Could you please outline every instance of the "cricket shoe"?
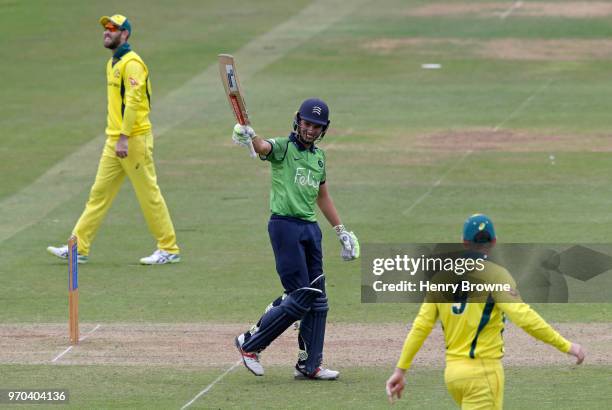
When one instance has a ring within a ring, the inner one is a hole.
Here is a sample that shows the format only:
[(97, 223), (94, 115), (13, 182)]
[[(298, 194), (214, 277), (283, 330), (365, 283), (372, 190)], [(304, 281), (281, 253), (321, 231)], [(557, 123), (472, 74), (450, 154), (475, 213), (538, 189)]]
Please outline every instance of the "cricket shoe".
[(294, 378), (297, 380), (337, 380), (341, 372), (328, 369), (322, 367), (318, 367), (313, 373), (309, 374), (306, 371), (304, 366), (296, 364), (294, 372)]
[(148, 265), (169, 264), (176, 263), (180, 262), (180, 254), (172, 254), (162, 250), (157, 249), (151, 256), (140, 258), (140, 263), (144, 265)]
[[(68, 259), (68, 245), (57, 247), (51, 246), (47, 247), (47, 252), (61, 259), (66, 260)], [(77, 263), (83, 264), (88, 262), (88, 256), (77, 253)]]
[(246, 368), (252, 373), (257, 376), (264, 376), (264, 369), (259, 360), (259, 354), (257, 353), (246, 352), (242, 350), (242, 346), (244, 343), (244, 333), (235, 338), (235, 344), (242, 358), (243, 363)]

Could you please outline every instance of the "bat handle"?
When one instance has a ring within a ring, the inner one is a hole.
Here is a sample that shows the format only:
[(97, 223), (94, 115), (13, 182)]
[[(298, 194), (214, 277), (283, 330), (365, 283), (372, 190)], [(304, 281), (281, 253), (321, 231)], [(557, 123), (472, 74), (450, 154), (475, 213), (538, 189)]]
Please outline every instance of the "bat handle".
[(252, 158), (256, 158), (258, 156), (254, 149), (252, 141), (249, 141), (249, 145), (248, 146), (250, 153), (250, 157)]

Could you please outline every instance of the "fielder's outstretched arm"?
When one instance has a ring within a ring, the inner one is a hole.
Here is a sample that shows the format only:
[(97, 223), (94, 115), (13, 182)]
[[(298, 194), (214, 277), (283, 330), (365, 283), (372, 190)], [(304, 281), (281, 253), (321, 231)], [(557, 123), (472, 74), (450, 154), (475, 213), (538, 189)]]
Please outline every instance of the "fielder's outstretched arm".
[(533, 337), (555, 347), (562, 352), (567, 353), (577, 358), (576, 364), (581, 364), (585, 357), (584, 351), (580, 345), (570, 342), (562, 336), (526, 303), (498, 303), (497, 305), (508, 317), (511, 321)]
[[(576, 363), (581, 364), (585, 357), (585, 353), (582, 347), (578, 344), (570, 342), (561, 335), (551, 326), (535, 311), (526, 303), (523, 302), (517, 291), (511, 292), (497, 292), (493, 294), (497, 307), (514, 323), (533, 337), (550, 345), (556, 348), (560, 351), (576, 357)], [(514, 280), (505, 269), (502, 272), (503, 281), (510, 284), (514, 289), (518, 288)]]
[(414, 357), (421, 347), (433, 328), (438, 317), (438, 311), (436, 303), (423, 303), (412, 325), (411, 329), (406, 338), (402, 350), (401, 355), (397, 363), (396, 367), (400, 369), (407, 370), (410, 366)]
[(438, 317), (438, 312), (436, 304), (432, 303), (422, 303), (418, 314), (414, 321), (411, 329), (405, 340), (400, 358), (394, 371), (387, 381), (386, 386), (386, 392), (390, 403), (394, 402), (395, 398), (400, 398), (405, 385), (405, 373), (410, 366), (414, 357), (431, 331)]

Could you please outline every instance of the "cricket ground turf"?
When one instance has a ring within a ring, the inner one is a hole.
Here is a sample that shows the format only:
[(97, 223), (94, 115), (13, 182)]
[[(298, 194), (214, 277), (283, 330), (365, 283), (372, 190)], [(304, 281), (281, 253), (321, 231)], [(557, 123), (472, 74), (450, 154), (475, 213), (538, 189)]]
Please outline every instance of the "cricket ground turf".
[[(289, 132), (294, 113), (303, 99), (316, 95), (330, 103), (332, 125), (321, 143), (327, 154), (327, 183), (345, 224), (358, 235), (362, 244), (455, 242), (465, 218), (476, 211), (488, 214), (495, 222), (500, 243), (612, 243), (612, 81), (612, 5), (603, 1), (377, 1), (306, 0), (131, 2), (32, 1), (0, 0), (3, 47), (3, 114), (0, 118), (0, 258), (0, 389), (68, 389), (71, 408), (386, 408), (384, 384), (394, 367), (407, 329), (419, 306), (411, 304), (361, 304), (361, 264), (341, 262), (336, 235), (320, 215), (330, 311), (324, 364), (342, 373), (336, 382), (301, 382), (293, 379), (292, 368), (298, 348), (292, 328), (262, 356), (267, 375), (256, 379), (241, 366), (231, 338), (255, 322), (267, 304), (282, 293), (267, 235), (269, 167), (230, 142), (234, 121), (218, 77), (217, 53), (234, 54), (254, 127), (261, 136), (284, 136)], [(130, 18), (134, 31), (129, 42), (148, 64), (153, 87), (152, 110), (158, 180), (176, 227), (183, 262), (169, 266), (142, 267), (137, 261), (155, 249), (130, 183), (124, 185), (93, 243), (89, 261), (79, 271), (81, 343), (69, 350), (66, 264), (46, 254), (45, 247), (64, 243), (85, 204), (102, 147), (106, 105), (104, 66), (108, 58), (98, 17), (118, 12)], [(582, 344), (588, 353), (584, 365), (574, 366), (571, 359), (509, 325), (505, 337), (507, 347), (505, 409), (604, 409), (612, 398), (612, 303), (534, 304), (537, 311), (571, 340)], [(405, 395), (396, 407), (455, 409), (443, 381), (444, 345), (438, 325), (408, 371)], [(612, 280), (606, 275), (593, 279), (609, 290)], [(60, 405), (31, 405), (37, 409)]]

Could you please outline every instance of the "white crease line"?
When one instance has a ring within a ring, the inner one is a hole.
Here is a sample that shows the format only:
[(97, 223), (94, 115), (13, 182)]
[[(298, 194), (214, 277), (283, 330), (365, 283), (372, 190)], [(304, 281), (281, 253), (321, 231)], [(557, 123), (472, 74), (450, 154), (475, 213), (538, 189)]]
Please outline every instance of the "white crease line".
[(515, 1), (505, 12), (500, 15), (500, 19), (503, 20), (504, 20), (517, 9), (521, 7), (523, 4), (523, 2), (521, 1)]
[(519, 105), (507, 118), (502, 121), (496, 126), (494, 127), (493, 131), (496, 132), (507, 122), (513, 118), (522, 110), (540, 93), (547, 88), (552, 83), (552, 79), (549, 79), (541, 86), (536, 90)]
[(83, 337), (79, 338), (79, 341), (83, 341), (87, 339), (92, 334), (102, 326), (99, 324), (95, 326), (90, 332), (86, 333)]
[(198, 399), (204, 395), (209, 391), (220, 381), (228, 374), (243, 362), (240, 360), (235, 363), (222, 374), (218, 377), (204, 389), (200, 392), (191, 400), (183, 406), (182, 405), (181, 410), (185, 409), (194, 403)]
[(419, 197), (409, 208), (401, 213), (405, 216), (409, 215), (412, 210), (425, 199), (440, 185), (442, 181), (448, 174), (456, 169), (459, 165), (463, 163), (468, 156), (474, 151), (468, 149), (462, 156), (459, 161), (458, 161), (446, 170), (442, 176), (431, 186), (429, 190)]
[(54, 358), (52, 361), (52, 362), (56, 362), (67, 353), (75, 346), (73, 345), (71, 345), (65, 350)]
[[(51, 362), (55, 363), (56, 362), (62, 357), (70, 351), (71, 351), (74, 346), (75, 345), (71, 345), (61, 353), (54, 358)], [(83, 336), (83, 337), (79, 338), (79, 341), (83, 341), (87, 339), (92, 334), (102, 326), (98, 324), (90, 331)]]

